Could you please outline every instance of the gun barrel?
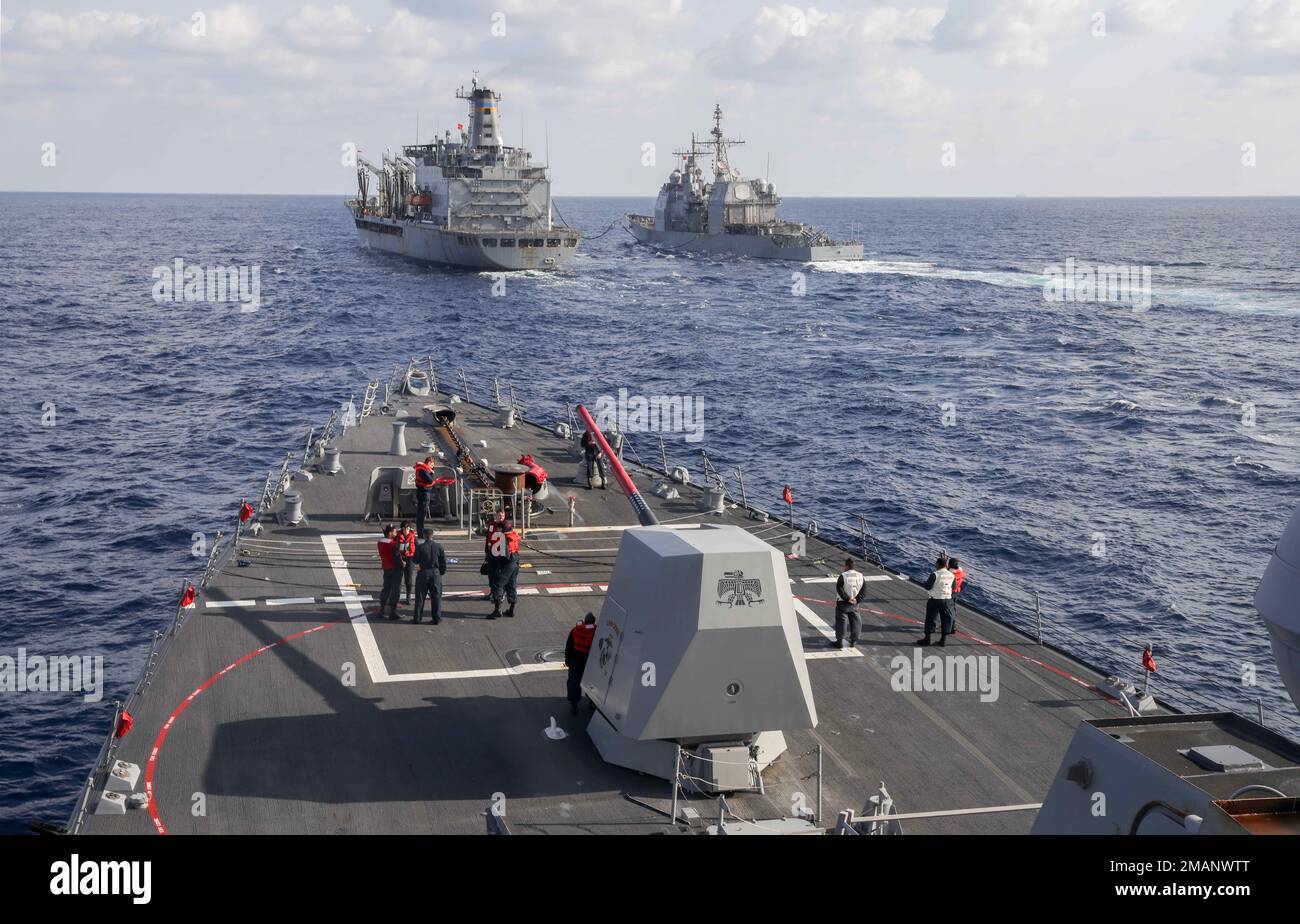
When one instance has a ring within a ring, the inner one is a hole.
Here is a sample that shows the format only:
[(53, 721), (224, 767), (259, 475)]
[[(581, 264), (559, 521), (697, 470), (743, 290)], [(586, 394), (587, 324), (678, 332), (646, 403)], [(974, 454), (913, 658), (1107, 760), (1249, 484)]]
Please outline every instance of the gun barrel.
[(604, 454), (615, 477), (623, 489), (637, 514), (641, 526), (651, 526), (658, 525), (658, 519), (649, 508), (644, 499), (626, 471), (588, 410), (582, 405), (578, 405), (577, 411), (587, 429), (591, 433)]

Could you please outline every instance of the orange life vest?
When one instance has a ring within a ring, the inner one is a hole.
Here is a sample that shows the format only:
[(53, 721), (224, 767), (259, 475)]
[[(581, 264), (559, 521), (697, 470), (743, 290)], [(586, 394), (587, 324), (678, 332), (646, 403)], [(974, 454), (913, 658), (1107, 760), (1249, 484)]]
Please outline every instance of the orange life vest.
[(954, 573), (953, 593), (960, 593), (966, 574), (966, 572), (962, 569), (958, 568)]
[(512, 529), (508, 531), (496, 530), (489, 534), (489, 550), (492, 555), (498, 557), (514, 556), (518, 554), (520, 543), (520, 536), (516, 530)]
[(426, 488), (434, 485), (434, 477), (432, 467), (422, 462), (415, 464), (415, 482), (417, 487), (422, 487)]
[(596, 626), (583, 623), (574, 627), (571, 634), (573, 639), (574, 647), (574, 651), (580, 654), (589, 654), (594, 637)]
[(546, 482), (548, 475), (544, 468), (538, 464), (531, 454), (525, 454), (518, 459), (518, 464), (525, 466), (528, 470), (528, 474), (536, 484), (534, 490), (538, 489)]

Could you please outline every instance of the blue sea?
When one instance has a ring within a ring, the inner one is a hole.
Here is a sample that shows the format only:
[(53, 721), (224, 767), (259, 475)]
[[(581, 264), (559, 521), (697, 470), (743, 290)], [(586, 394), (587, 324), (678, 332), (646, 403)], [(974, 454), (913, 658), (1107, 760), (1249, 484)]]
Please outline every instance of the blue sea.
[[(107, 678), (101, 703), (70, 693), (0, 693), (0, 831), (22, 831), (30, 820), (64, 821), (120, 699), (138, 677), (152, 632), (167, 622), (183, 581), (199, 574), (193, 535), (228, 527), (242, 497), (257, 495), (267, 471), (370, 378), (415, 354), (433, 354), (445, 380), (466, 368), (472, 397), (486, 398), (493, 373), (514, 382), (525, 417), (553, 424), (570, 404), (619, 393), (700, 396), (705, 408), (703, 442), (668, 436), (669, 455), (699, 474), (701, 446), (718, 466), (741, 466), (750, 500), (779, 511), (781, 486), (791, 484), (798, 518), (857, 547), (855, 514), (865, 516), (882, 560), (919, 577), (940, 549), (959, 555), (970, 575), (971, 600), (1031, 631), (1039, 593), (1046, 641), (1136, 680), (1144, 644), (1155, 646), (1157, 693), (1190, 710), (1226, 704), (1292, 733), (1300, 729), (1251, 601), (1272, 546), (1300, 495), (1300, 199), (1041, 200), (790, 199), (783, 213), (863, 241), (868, 259), (856, 264), (791, 264), (656, 253), (638, 246), (616, 222), (625, 211), (649, 211), (649, 199), (559, 199), (562, 216), (592, 236), (563, 272), (510, 275), (499, 298), (490, 275), (417, 265), (359, 248), (341, 198), (1, 194), (0, 305), (4, 336), (0, 399), (6, 418), (0, 465), (0, 654), (102, 655)], [(192, 265), (260, 265), (261, 307), (155, 302), (153, 271), (179, 257)], [(1045, 270), (1068, 261), (1151, 268), (1151, 306), (1044, 299)], [(654, 435), (634, 435), (633, 450), (648, 461), (659, 453)]]

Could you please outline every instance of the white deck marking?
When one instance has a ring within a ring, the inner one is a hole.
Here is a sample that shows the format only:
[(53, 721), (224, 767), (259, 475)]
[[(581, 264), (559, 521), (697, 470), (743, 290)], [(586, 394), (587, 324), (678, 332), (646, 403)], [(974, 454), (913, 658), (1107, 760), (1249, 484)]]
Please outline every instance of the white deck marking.
[(574, 585), (563, 587), (554, 587), (549, 589), (550, 594), (558, 594), (581, 593), (591, 592), (594, 589), (589, 585)]
[(348, 596), (327, 596), (323, 597), (324, 602), (329, 603), (344, 603), (354, 601), (369, 601), (373, 599), (370, 595), (359, 595), (353, 594)]
[(811, 584), (832, 583), (837, 582), (838, 578), (833, 576), (828, 577), (808, 577), (802, 578), (803, 583)]
[(317, 601), (315, 597), (300, 597), (296, 598), (269, 598), (264, 601), (266, 605), (271, 606), (290, 605), (309, 604), (313, 604)]
[(377, 683), (389, 682), (404, 675), (390, 675), (383, 660), (371, 627), (364, 613), (364, 608), (355, 593), (348, 593), (354, 583), (336, 537), (327, 535), (321, 537), (335, 581), (342, 596), (372, 682)]
[(473, 679), (516, 676), (528, 673), (565, 670), (565, 666), (558, 662), (543, 662), (526, 664), (503, 668), (455, 671), (412, 673), (391, 676), (390, 680), (413, 681), (427, 681)]
[[(834, 628), (824, 620), (801, 600), (794, 599), (793, 603), (797, 613), (802, 617), (828, 640), (833, 642), (835, 638)], [(854, 648), (849, 647), (842, 649), (829, 649), (822, 651), (805, 652), (805, 659), (814, 659), (844, 657), (861, 657), (862, 653)]]
[(206, 601), (204, 605), (208, 608), (243, 608), (256, 606), (256, 600), (227, 600), (225, 601)]
[(825, 650), (815, 651), (805, 651), (804, 655), (806, 660), (837, 658), (846, 658), (861, 657), (862, 653), (856, 649), (848, 646), (847, 648), (839, 649), (830, 648)]

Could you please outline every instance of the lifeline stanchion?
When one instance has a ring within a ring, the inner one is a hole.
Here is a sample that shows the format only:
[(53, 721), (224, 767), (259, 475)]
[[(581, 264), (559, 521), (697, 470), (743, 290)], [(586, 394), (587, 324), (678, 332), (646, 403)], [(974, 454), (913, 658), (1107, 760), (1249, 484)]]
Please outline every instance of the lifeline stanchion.
[(814, 819), (815, 823), (820, 824), (822, 816), (823, 804), (823, 747), (820, 743), (817, 748), (817, 787), (816, 796), (817, 802), (816, 815)]
[(678, 815), (678, 803), (680, 780), (680, 771), (681, 747), (678, 743), (675, 748), (673, 779), (672, 800), (672, 808), (671, 813), (672, 823), (676, 826)]
[(734, 470), (738, 485), (741, 502), (741, 507), (747, 509), (748, 505), (742, 470), (738, 464)]

